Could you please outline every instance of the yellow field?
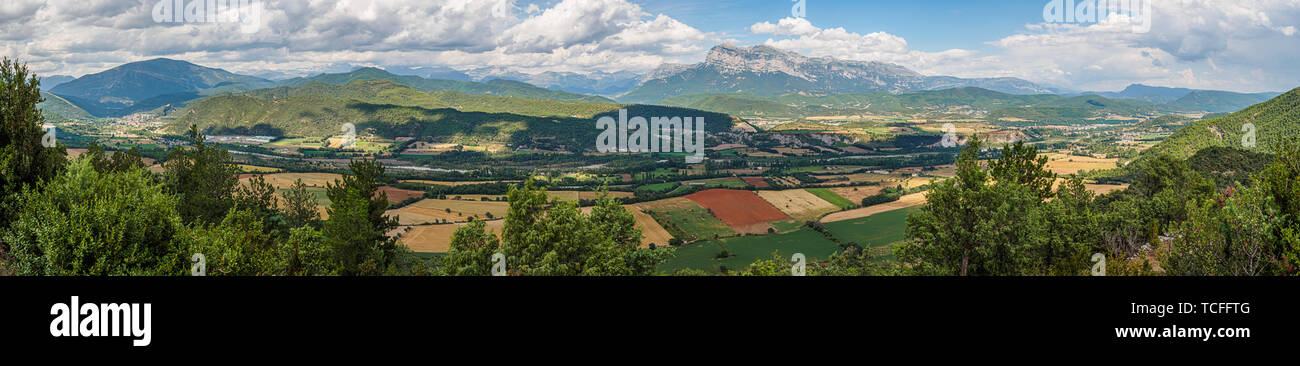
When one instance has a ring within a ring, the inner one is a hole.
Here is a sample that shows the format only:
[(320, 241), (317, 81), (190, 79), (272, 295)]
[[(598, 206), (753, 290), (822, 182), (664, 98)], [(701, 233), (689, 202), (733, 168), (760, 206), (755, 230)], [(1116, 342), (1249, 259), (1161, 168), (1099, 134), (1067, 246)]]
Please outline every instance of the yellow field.
[(1049, 159), (1047, 169), (1059, 175), (1065, 175), (1074, 174), (1082, 171), (1111, 169), (1116, 168), (1118, 159), (1102, 159), (1091, 157), (1077, 156), (1051, 153), (1046, 155)]
[(799, 221), (808, 221), (815, 220), (822, 215), (829, 212), (840, 211), (839, 207), (824, 200), (802, 189), (775, 191), (756, 191), (759, 196), (790, 217)]
[(242, 164), (238, 164), (239, 169), (243, 172), (250, 173), (275, 173), (283, 171), (283, 169), (278, 168), (258, 166)]
[(491, 213), (494, 218), (504, 217), (508, 208), (508, 202), (494, 202), (459, 200), (424, 199), (413, 204), (397, 209), (387, 211), (385, 215), (398, 217), (400, 225), (414, 225), (431, 223), (441, 219), (451, 222), (458, 222), (467, 221), (470, 217), (486, 218), (486, 213)]
[[(467, 224), (462, 223), (429, 225), (401, 226), (394, 232), (403, 234), (399, 241), (415, 252), (443, 253), (448, 251), (452, 236), (456, 229)], [(647, 214), (634, 207), (624, 206), (631, 212), (643, 234), (641, 247), (647, 247), (652, 243), (658, 246), (667, 246), (672, 236), (651, 217)], [(488, 231), (500, 236), (504, 223), (503, 218), (486, 222)], [(590, 213), (591, 207), (581, 209), (585, 213)]]
[(902, 185), (899, 183), (882, 183), (881, 185), (873, 186), (839, 187), (828, 188), (829, 190), (846, 199), (857, 204), (861, 204), (862, 200), (866, 197), (878, 194), (883, 189), (889, 187), (896, 187)]
[(1129, 185), (1127, 184), (1121, 184), (1117, 185), (1113, 184), (1085, 184), (1086, 189), (1098, 195), (1105, 194), (1115, 191), (1120, 190), (1127, 189)]
[(296, 179), (302, 179), (305, 186), (312, 187), (326, 188), (327, 183), (332, 183), (343, 178), (340, 174), (330, 173), (276, 173), (274, 174), (266, 174), (262, 176), (268, 184), (280, 189), (290, 188), (294, 183)]
[(851, 210), (832, 213), (819, 220), (824, 223), (842, 221), (870, 216), (878, 213), (896, 210), (903, 208), (918, 206), (926, 202), (925, 195), (928, 192), (921, 192), (903, 196), (897, 201), (861, 208)]
[[(401, 244), (405, 245), (414, 252), (435, 253), (444, 253), (449, 251), (449, 247), (454, 231), (467, 223), (458, 223), (454, 224), (423, 225), (413, 226), (402, 226), (397, 230), (404, 235), (398, 240)], [(505, 220), (486, 221), (486, 230), (499, 236)]]

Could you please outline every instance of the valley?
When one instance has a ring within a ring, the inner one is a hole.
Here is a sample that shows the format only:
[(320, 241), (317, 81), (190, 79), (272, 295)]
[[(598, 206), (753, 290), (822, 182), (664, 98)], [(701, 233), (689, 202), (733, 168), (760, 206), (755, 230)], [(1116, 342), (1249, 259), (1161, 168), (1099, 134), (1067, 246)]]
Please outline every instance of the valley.
[[(759, 259), (799, 252), (820, 260), (851, 247), (865, 248), (885, 262), (893, 260), (891, 247), (903, 241), (906, 217), (921, 206), (931, 185), (954, 176), (956, 154), (974, 138), (986, 144), (981, 160), (997, 159), (1002, 146), (1021, 142), (1037, 148), (1060, 185), (1068, 176), (1082, 177), (1088, 190), (1100, 195), (1128, 188), (1127, 167), (1153, 150), (1186, 154), (1237, 136), (1232, 112), (1273, 94), (1218, 96), (1213, 106), (1190, 102), (1211, 92), (1139, 86), (1112, 93), (1054, 94), (1021, 80), (983, 80), (929, 77), (881, 64), (844, 64), (867, 73), (894, 73), (896, 87), (866, 87), (849, 79), (831, 89), (796, 89), (716, 83), (746, 73), (754, 59), (783, 59), (786, 77), (801, 78), (809, 60), (776, 49), (717, 47), (705, 63), (680, 72), (708, 74), (714, 88), (678, 88), (665, 98), (649, 98), (645, 88), (665, 88), (651, 80), (614, 99), (539, 88), (518, 81), (469, 82), (396, 75), (375, 67), (273, 82), (236, 77), (194, 65), (201, 78), (233, 78), (245, 87), (222, 86), (220, 90), (197, 89), (198, 97), (176, 102), (119, 109), (55, 94), (81, 87), (96, 91), (91, 80), (67, 82), (46, 95), (43, 111), (60, 130), (60, 141), (76, 149), (93, 142), (113, 151), (137, 150), (160, 172), (172, 148), (187, 144), (184, 134), (191, 125), (231, 153), (243, 183), (260, 176), (282, 193), (300, 179), (315, 198), (319, 214), (328, 219), (330, 203), (324, 192), (355, 159), (373, 159), (388, 168), (380, 191), (391, 204), (385, 215), (396, 219), (400, 226), (387, 234), (421, 255), (444, 255), (456, 230), (478, 220), (499, 234), (510, 208), (505, 196), (512, 186), (531, 179), (555, 199), (573, 202), (587, 212), (601, 196), (617, 199), (631, 212), (642, 235), (641, 247), (678, 247), (677, 258), (659, 266), (664, 275), (684, 270), (711, 273), (739, 268)], [(596, 120), (623, 111), (634, 116), (701, 116), (706, 122), (704, 162), (687, 163), (682, 153), (598, 152)]]

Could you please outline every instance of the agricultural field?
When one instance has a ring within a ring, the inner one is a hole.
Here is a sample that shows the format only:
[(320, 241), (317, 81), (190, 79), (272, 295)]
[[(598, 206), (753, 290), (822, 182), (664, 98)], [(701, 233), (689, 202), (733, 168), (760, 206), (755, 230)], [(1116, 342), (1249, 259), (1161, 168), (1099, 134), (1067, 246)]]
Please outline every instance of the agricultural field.
[[(466, 223), (402, 226), (395, 231), (403, 235), (398, 241), (409, 248), (414, 252), (425, 253), (444, 253), (448, 251), (453, 234), (456, 229), (466, 225)], [(504, 220), (486, 221), (486, 228), (489, 233), (500, 234), (504, 225)]]
[(842, 209), (852, 208), (858, 205), (858, 204), (828, 189), (822, 188), (811, 188), (805, 190), (816, 196)]
[(850, 210), (832, 213), (827, 215), (819, 221), (823, 223), (830, 223), (867, 217), (884, 212), (922, 205), (926, 202), (925, 196), (928, 192), (920, 192), (902, 196), (898, 201), (896, 201)]
[(770, 187), (770, 184), (767, 182), (765, 177), (742, 177), (741, 179), (747, 184), (753, 187), (758, 188), (765, 188)]
[(734, 231), (740, 233), (764, 234), (771, 227), (768, 222), (791, 219), (790, 217), (773, 206), (753, 192), (749, 191), (722, 189), (714, 189), (688, 195), (684, 197), (710, 210), (714, 215)]
[(505, 216), (508, 209), (508, 202), (457, 200), (426, 199), (398, 209), (386, 211), (386, 215), (399, 217), (399, 225), (416, 225), (432, 223), (440, 219), (450, 222), (458, 222), (467, 221), (470, 217), (486, 218), (489, 213), (495, 218), (501, 218)]
[[(549, 191), (548, 189), (547, 193), (551, 198), (571, 201), (586, 200), (594, 200), (599, 198), (600, 192), (596, 191)], [(608, 191), (608, 198), (628, 198), (633, 197), (632, 192), (614, 191)]]
[(839, 211), (840, 207), (819, 197), (815, 194), (803, 189), (775, 191), (756, 191), (757, 194), (770, 204), (793, 219), (800, 222), (816, 220), (823, 215), (830, 212)]
[(683, 185), (690, 186), (701, 186), (711, 188), (736, 188), (741, 189), (751, 187), (745, 181), (738, 178), (716, 178), (714, 179), (710, 179), (687, 181), (683, 182)]
[(262, 175), (266, 182), (277, 188), (283, 189), (291, 187), (294, 183), (296, 179), (302, 179), (305, 186), (323, 188), (327, 187), (327, 183), (332, 183), (342, 178), (341, 174), (329, 173), (276, 173), (272, 174), (266, 174)]
[(878, 194), (883, 189), (889, 187), (896, 187), (902, 184), (897, 183), (892, 183), (886, 184), (882, 183), (881, 185), (867, 186), (839, 187), (824, 188), (855, 204), (860, 204), (864, 198), (870, 196)]
[(824, 224), (825, 228), (838, 240), (842, 243), (855, 243), (865, 248), (885, 246), (905, 239), (906, 220), (909, 215), (920, 210), (914, 207), (882, 212), (871, 216)]
[(472, 185), (503, 182), (508, 183), (521, 183), (517, 180), (499, 181), (444, 181), (422, 180), (401, 180), (398, 182), (431, 185), (439, 185), (455, 187), (456, 186)]
[[(808, 229), (803, 229), (783, 234), (745, 236), (699, 242), (678, 247), (675, 257), (660, 265), (657, 269), (662, 273), (671, 273), (680, 269), (695, 269), (717, 274), (721, 265), (731, 270), (741, 270), (758, 259), (771, 259), (774, 252), (779, 256), (788, 258), (794, 253), (803, 253), (809, 261), (825, 259), (839, 250), (838, 246), (819, 233)], [(731, 256), (724, 258), (716, 258), (725, 249)]]
[(422, 191), (403, 189), (387, 186), (380, 186), (376, 194), (382, 193), (386, 194), (387, 200), (391, 203), (398, 203), (408, 199), (423, 196), (424, 192)]
[(1048, 170), (1059, 175), (1066, 175), (1078, 173), (1084, 171), (1104, 170), (1117, 168), (1118, 159), (1114, 158), (1103, 159), (1094, 157), (1067, 155), (1055, 153), (1043, 154), (1048, 157), (1049, 161), (1046, 167)]

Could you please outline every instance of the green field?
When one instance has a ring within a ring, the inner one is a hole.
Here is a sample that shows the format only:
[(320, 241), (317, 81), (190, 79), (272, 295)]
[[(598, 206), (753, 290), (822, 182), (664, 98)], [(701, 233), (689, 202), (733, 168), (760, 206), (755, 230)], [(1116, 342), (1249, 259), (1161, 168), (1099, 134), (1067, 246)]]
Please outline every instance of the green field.
[(856, 204), (825, 188), (810, 188), (805, 190), (822, 199), (835, 205), (843, 209), (852, 208), (857, 206)]
[(715, 178), (713, 179), (708, 179), (687, 181), (683, 182), (685, 186), (691, 186), (692, 183), (699, 184), (703, 184), (704, 187), (711, 188), (727, 188), (738, 189), (749, 188), (750, 186), (742, 180), (738, 178)]
[(666, 182), (664, 183), (649, 184), (638, 187), (637, 190), (640, 190), (656, 192), (664, 192), (672, 189), (676, 187), (680, 183), (676, 182)]
[(770, 222), (769, 224), (779, 232), (783, 233), (793, 231), (798, 229), (802, 227), (804, 223), (797, 220), (784, 220), (780, 221)]
[(665, 217), (675, 225), (680, 228), (688, 234), (694, 236), (699, 239), (712, 239), (715, 237), (725, 237), (737, 235), (721, 221), (715, 217), (709, 214), (707, 210), (703, 208), (694, 208), (689, 210), (655, 211), (653, 215)]
[[(882, 247), (905, 239), (906, 222), (907, 216), (919, 209), (914, 207), (884, 212), (863, 218), (824, 224), (825, 228), (837, 239), (844, 243), (854, 242), (865, 248), (871, 248)], [(887, 255), (883, 259), (892, 259), (892, 253)]]
[[(718, 272), (720, 265), (724, 265), (730, 270), (740, 270), (759, 259), (770, 259), (774, 251), (778, 256), (787, 257), (795, 253), (803, 253), (809, 261), (826, 259), (840, 248), (817, 232), (805, 229), (783, 234), (738, 237), (707, 241), (682, 246), (677, 249), (675, 257), (657, 267), (662, 273), (671, 273), (680, 269), (697, 269), (712, 273)], [(724, 259), (714, 259), (724, 248), (732, 253), (732, 257)]]

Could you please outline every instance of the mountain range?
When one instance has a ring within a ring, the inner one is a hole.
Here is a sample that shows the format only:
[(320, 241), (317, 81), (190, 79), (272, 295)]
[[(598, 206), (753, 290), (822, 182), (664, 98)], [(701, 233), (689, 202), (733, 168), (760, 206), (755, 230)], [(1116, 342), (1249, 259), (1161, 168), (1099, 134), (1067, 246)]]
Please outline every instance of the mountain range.
[(102, 72), (86, 75), (71, 81), (59, 84), (48, 91), (59, 96), (93, 115), (114, 117), (152, 109), (169, 104), (180, 103), (207, 95), (272, 87), (275, 83), (265, 79), (232, 73), (224, 70), (205, 67), (183, 61), (161, 58), (125, 64)]
[(1251, 105), (1266, 101), (1281, 94), (1274, 92), (1252, 93), (1240, 93), (1224, 91), (1152, 86), (1140, 84), (1133, 84), (1118, 92), (1088, 92), (1080, 94), (1093, 94), (1111, 98), (1134, 99), (1165, 105), (1165, 110), (1180, 112), (1207, 112), (1211, 113), (1236, 111)]
[(747, 93), (764, 96), (798, 93), (825, 94), (838, 94), (872, 92), (898, 93), (966, 87), (977, 87), (1012, 94), (1050, 94), (1052, 90), (1017, 78), (990, 78), (968, 79), (946, 76), (926, 76), (899, 65), (873, 61), (869, 62), (841, 60), (827, 57), (813, 58), (763, 45), (740, 47), (723, 44), (710, 49), (704, 62), (692, 65), (667, 64), (654, 71), (639, 86), (618, 98), (621, 102), (652, 103), (674, 96), (702, 93)]

